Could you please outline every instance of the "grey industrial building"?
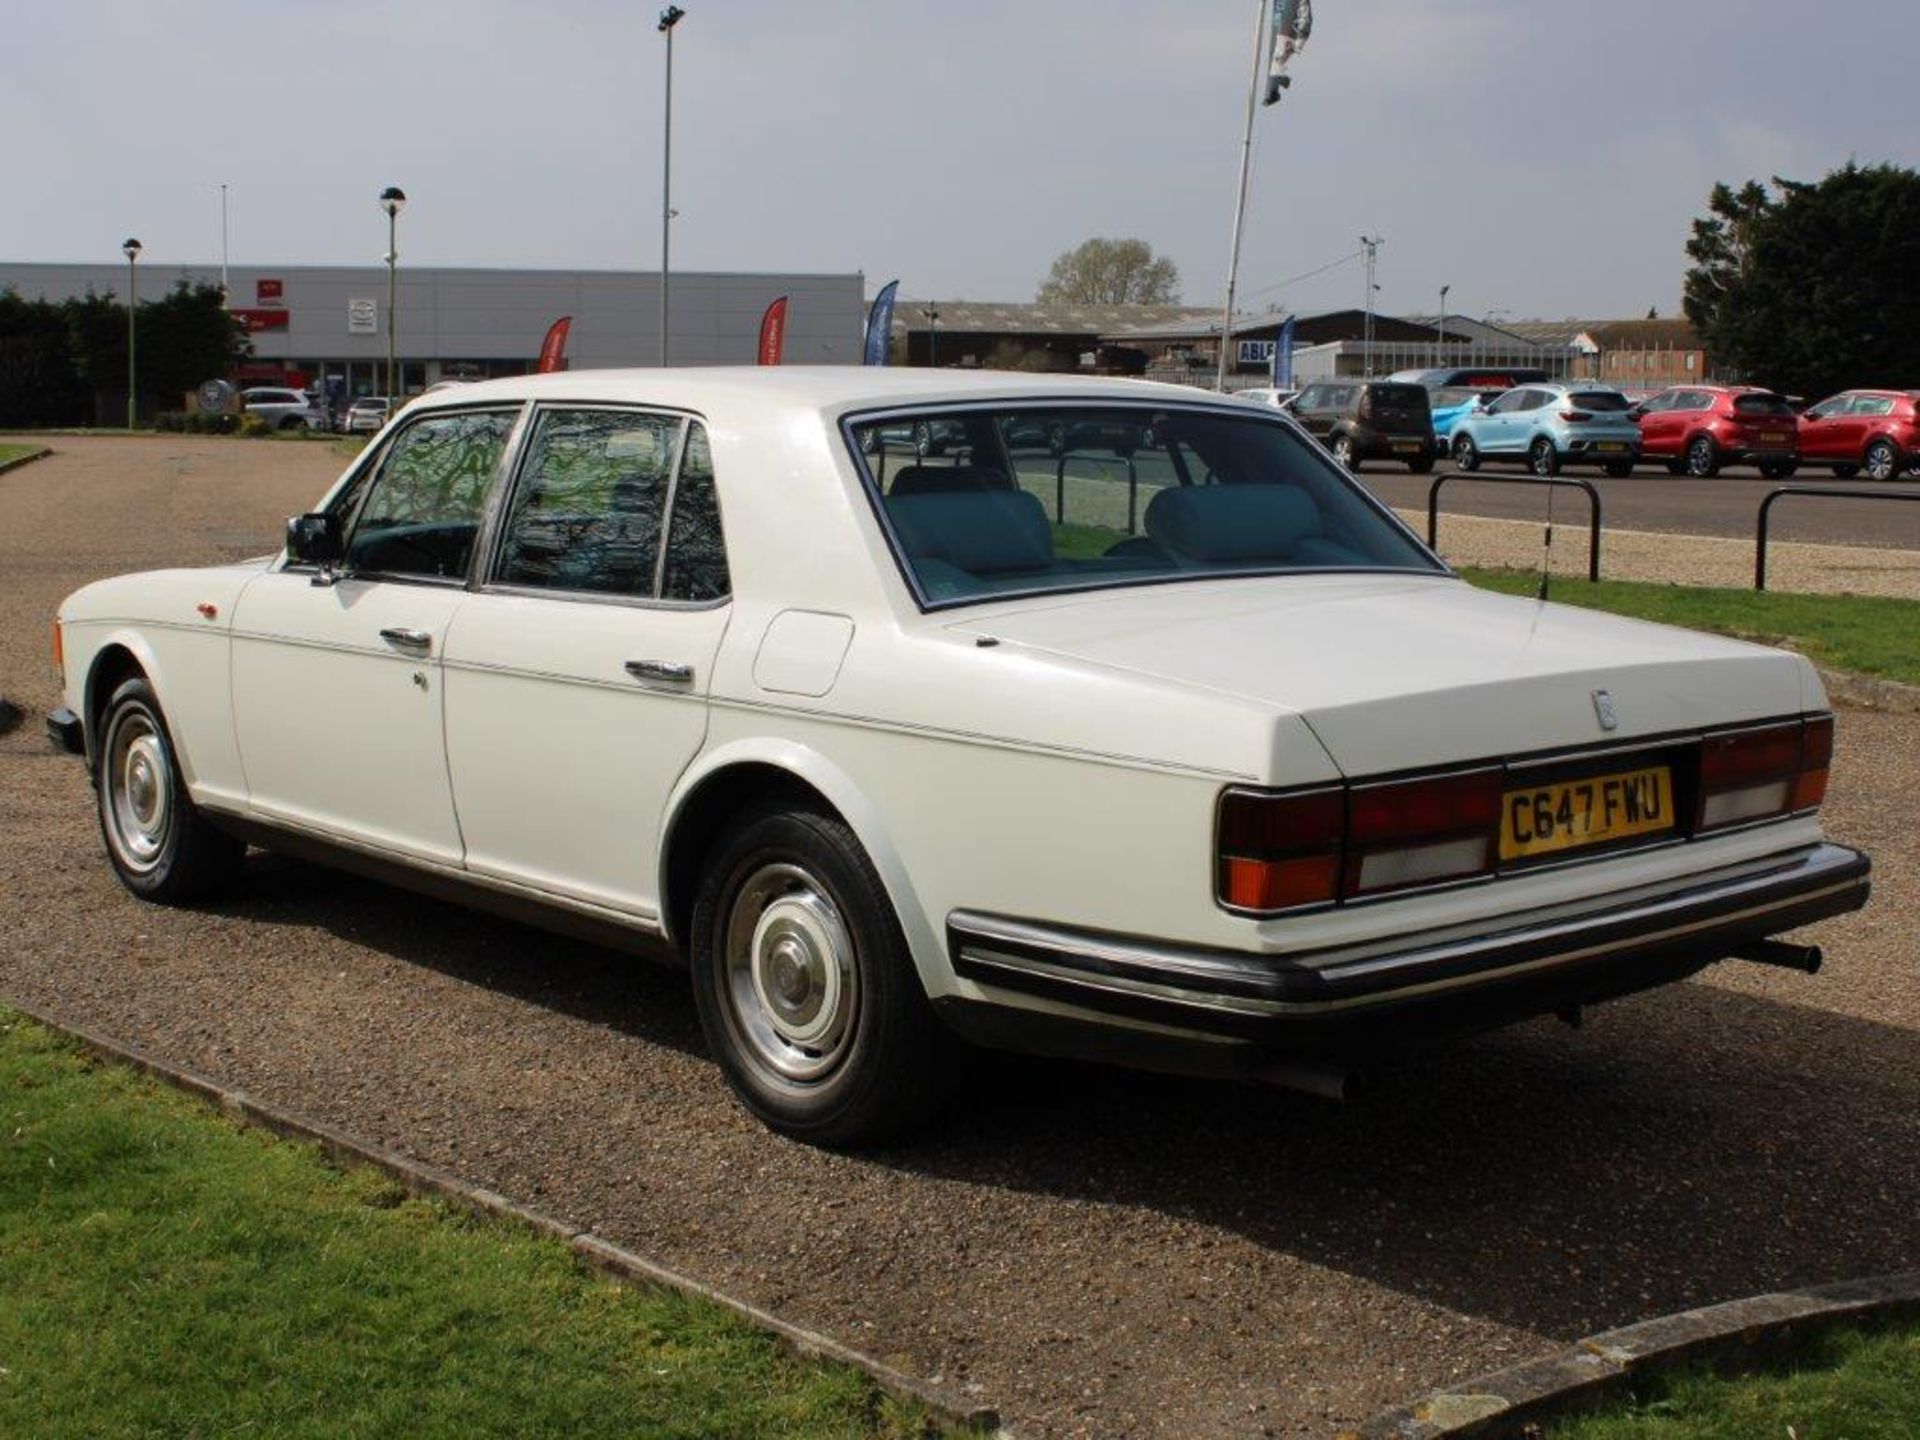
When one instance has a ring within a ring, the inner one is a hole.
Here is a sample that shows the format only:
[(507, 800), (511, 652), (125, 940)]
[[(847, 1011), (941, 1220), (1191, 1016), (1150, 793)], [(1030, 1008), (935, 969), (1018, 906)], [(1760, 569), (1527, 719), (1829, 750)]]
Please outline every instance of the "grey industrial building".
[[(530, 371), (551, 322), (572, 316), (567, 358), (576, 370), (659, 363), (659, 272), (400, 267), (395, 342), (407, 393), (446, 379), (471, 379)], [(319, 387), (338, 376), (347, 396), (384, 393), (388, 334), (388, 275), (384, 266), (235, 265), (228, 271), (229, 305), (248, 326), (254, 357), (239, 373), (242, 381)], [(785, 342), (786, 363), (858, 363), (865, 307), (861, 274), (699, 272), (675, 270), (670, 283), (669, 358), (674, 365), (754, 363), (761, 314), (779, 296), (790, 296)], [(129, 279), (126, 264), (0, 263), (0, 289), (55, 302), (93, 292), (124, 297)], [(142, 263), (137, 269), (140, 296), (156, 298), (181, 279), (219, 285), (219, 266)]]

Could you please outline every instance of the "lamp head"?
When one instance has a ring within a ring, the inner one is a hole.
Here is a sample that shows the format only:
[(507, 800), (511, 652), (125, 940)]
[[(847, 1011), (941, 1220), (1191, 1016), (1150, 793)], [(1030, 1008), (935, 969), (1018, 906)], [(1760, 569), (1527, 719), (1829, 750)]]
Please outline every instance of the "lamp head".
[(391, 217), (395, 217), (405, 206), (407, 198), (403, 190), (396, 186), (389, 186), (380, 193), (379, 206)]
[(657, 29), (662, 33), (668, 33), (684, 17), (685, 11), (677, 5), (669, 5), (660, 14)]
[(136, 238), (130, 237), (123, 241), (122, 250), (130, 264), (136, 261), (143, 248), (141, 242)]

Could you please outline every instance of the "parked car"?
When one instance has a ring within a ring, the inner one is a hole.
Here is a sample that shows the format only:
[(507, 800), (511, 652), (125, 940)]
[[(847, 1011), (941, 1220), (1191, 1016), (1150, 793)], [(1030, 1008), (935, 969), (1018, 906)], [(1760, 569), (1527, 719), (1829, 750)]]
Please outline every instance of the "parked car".
[(349, 433), (376, 433), (386, 424), (391, 408), (391, 402), (387, 397), (367, 396), (355, 399), (347, 409), (344, 429)]
[(1451, 454), (1453, 436), (1461, 419), (1498, 399), (1505, 389), (1477, 389), (1462, 387), (1452, 387), (1432, 391), (1429, 397), (1436, 445), (1442, 454)]
[(1356, 472), (1367, 459), (1401, 460), (1415, 474), (1432, 470), (1436, 455), (1428, 393), (1422, 386), (1405, 382), (1354, 380), (1336, 380), (1310, 383), (1291, 401), (1290, 410), (1311, 435), (1322, 441), (1345, 469)]
[(310, 396), (298, 390), (278, 387), (252, 387), (241, 392), (241, 402), (245, 413), (263, 420), (277, 430), (286, 431), (326, 428), (326, 412)]
[(1453, 430), (1452, 451), (1457, 468), (1472, 472), (1485, 461), (1506, 459), (1524, 463), (1536, 476), (1551, 477), (1567, 465), (1599, 465), (1609, 477), (1629, 476), (1640, 453), (1640, 430), (1630, 417), (1630, 404), (1621, 393), (1603, 386), (1559, 383), (1525, 386), (1509, 391), (1483, 407), (1461, 416)]
[[(126, 889), (148, 902), (189, 903), (241, 878), (250, 841), (627, 944), (685, 965), (706, 1039), (741, 1101), (773, 1128), (821, 1144), (867, 1143), (920, 1120), (952, 1085), (956, 1039), (1335, 1089), (1353, 1066), (1437, 1040), (1662, 985), (1729, 956), (1811, 970), (1816, 951), (1768, 938), (1866, 902), (1868, 859), (1823, 839), (1819, 820), (1834, 732), (1817, 673), (1803, 656), (1472, 588), (1285, 417), (1193, 389), (1121, 380), (786, 367), (572, 372), (491, 381), (411, 403), (267, 559), (104, 579), (63, 600), (54, 630), (65, 695), (48, 731), (90, 766), (107, 856)], [(1157, 437), (1151, 486), (1121, 466), (1034, 493), (1001, 438), (1025, 423)], [(926, 422), (965, 437), (954, 456), (879, 469), (869, 437)]]
[(1234, 398), (1275, 409), (1290, 409), (1289, 403), (1299, 393), (1297, 389), (1266, 387), (1254, 387), (1233, 392)]
[(1675, 386), (1633, 406), (1632, 413), (1640, 428), (1644, 459), (1665, 461), (1671, 473), (1711, 479), (1726, 465), (1755, 464), (1767, 478), (1780, 479), (1794, 474), (1799, 460), (1798, 427), (1791, 403), (1776, 393), (1752, 386)]
[(1392, 380), (1420, 384), (1432, 391), (1463, 388), (1479, 391), (1490, 390), (1503, 393), (1518, 386), (1548, 382), (1551, 378), (1543, 368), (1494, 364), (1475, 367), (1448, 367), (1402, 370), (1388, 377)]
[(1882, 481), (1897, 478), (1903, 470), (1920, 470), (1920, 391), (1854, 390), (1830, 398), (1806, 410), (1798, 420), (1798, 447), (1803, 461), (1830, 465), (1834, 474), (1846, 479), (1864, 471), (1869, 478)]

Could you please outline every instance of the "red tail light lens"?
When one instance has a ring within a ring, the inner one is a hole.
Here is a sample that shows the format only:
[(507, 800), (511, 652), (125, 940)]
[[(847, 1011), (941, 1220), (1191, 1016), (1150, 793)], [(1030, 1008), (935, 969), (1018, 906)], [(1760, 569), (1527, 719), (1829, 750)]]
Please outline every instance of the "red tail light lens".
[(1218, 817), (1219, 899), (1231, 908), (1263, 913), (1333, 902), (1338, 897), (1345, 826), (1345, 797), (1343, 789), (1336, 787), (1288, 794), (1229, 791), (1222, 799)]
[(1355, 787), (1349, 795), (1348, 858), (1343, 893), (1354, 896), (1468, 877), (1493, 870), (1501, 811), (1502, 771), (1490, 769), (1463, 774)]
[(1832, 750), (1833, 725), (1831, 716), (1814, 716), (1798, 722), (1706, 736), (1701, 745), (1700, 802), (1696, 830), (1705, 831), (1817, 809), (1824, 797)]
[(1559, 418), (1563, 421), (1571, 423), (1585, 422), (1593, 419), (1593, 415), (1589, 412), (1569, 409), (1559, 412)]

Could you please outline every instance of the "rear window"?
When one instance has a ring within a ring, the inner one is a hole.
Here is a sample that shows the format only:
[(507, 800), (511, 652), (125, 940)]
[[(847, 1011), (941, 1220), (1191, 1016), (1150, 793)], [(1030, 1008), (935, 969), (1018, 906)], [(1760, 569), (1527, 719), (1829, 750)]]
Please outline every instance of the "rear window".
[(1401, 412), (1426, 410), (1428, 406), (1428, 392), (1421, 386), (1410, 384), (1378, 384), (1369, 388), (1375, 405), (1384, 410)]
[(1592, 391), (1570, 393), (1568, 402), (1574, 407), (1592, 412), (1623, 412), (1631, 407), (1625, 396), (1615, 392)]
[(1743, 394), (1734, 398), (1734, 409), (1736, 413), (1746, 415), (1766, 415), (1791, 417), (1795, 413), (1790, 403), (1781, 396), (1770, 394)]
[(1440, 569), (1424, 548), (1290, 426), (1252, 413), (1230, 416), (1196, 408), (1026, 406), (851, 421), (847, 432), (897, 553), (923, 603), (937, 607), (1007, 596), (1235, 575), (1335, 570)]

